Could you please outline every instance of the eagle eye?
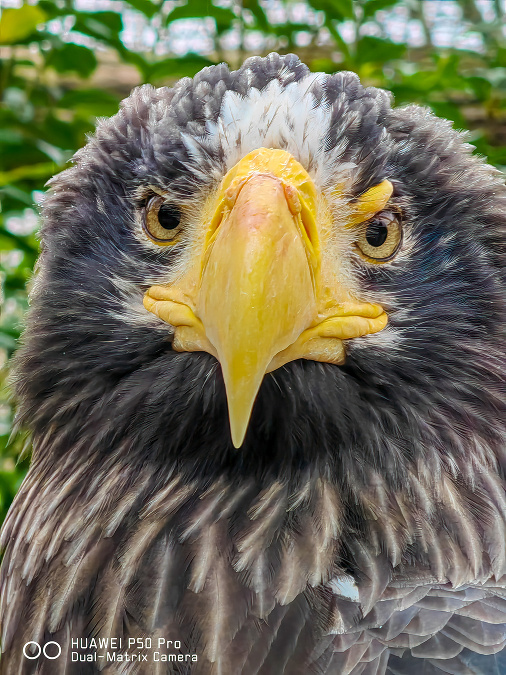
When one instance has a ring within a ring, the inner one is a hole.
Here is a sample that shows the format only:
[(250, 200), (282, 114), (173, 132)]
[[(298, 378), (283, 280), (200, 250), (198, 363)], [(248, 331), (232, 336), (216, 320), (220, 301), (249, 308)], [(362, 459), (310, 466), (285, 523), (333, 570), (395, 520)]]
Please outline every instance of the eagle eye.
[(168, 245), (176, 243), (181, 229), (181, 210), (174, 204), (166, 202), (163, 197), (157, 195), (148, 200), (142, 214), (142, 219), (143, 229), (146, 235), (155, 243), (161, 245)]
[(369, 220), (360, 225), (359, 234), (356, 241), (356, 245), (359, 252), (366, 260), (377, 262), (385, 262), (391, 259), (395, 254), (399, 248), (402, 237), (402, 228), (401, 217), (399, 213), (392, 211), (382, 211)]

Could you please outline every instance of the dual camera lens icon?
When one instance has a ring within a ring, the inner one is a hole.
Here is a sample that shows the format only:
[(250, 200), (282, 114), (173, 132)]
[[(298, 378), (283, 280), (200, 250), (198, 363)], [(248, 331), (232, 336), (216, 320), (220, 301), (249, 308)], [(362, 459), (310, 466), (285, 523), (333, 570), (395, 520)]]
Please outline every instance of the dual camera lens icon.
[(42, 654), (46, 659), (53, 660), (59, 658), (62, 652), (61, 646), (56, 641), (50, 641), (41, 646), (38, 642), (30, 641), (23, 646), (23, 654), (25, 658), (32, 660), (39, 658)]

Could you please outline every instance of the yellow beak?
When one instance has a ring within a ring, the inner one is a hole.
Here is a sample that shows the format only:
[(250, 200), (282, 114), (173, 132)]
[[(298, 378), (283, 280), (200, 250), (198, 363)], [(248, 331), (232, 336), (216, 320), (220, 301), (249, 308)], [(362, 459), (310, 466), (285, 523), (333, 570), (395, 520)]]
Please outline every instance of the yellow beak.
[(232, 442), (236, 448), (242, 446), (256, 396), (266, 373), (295, 358), (306, 358), (341, 363), (344, 358), (343, 339), (381, 330), (386, 324), (386, 316), (380, 306), (350, 301), (322, 299), (320, 284), (321, 259), (318, 232), (315, 224), (316, 190), (306, 171), (289, 153), (279, 150), (260, 149), (242, 159), (225, 177), (200, 259), (184, 279), (174, 285), (151, 287), (144, 299), (145, 307), (175, 327), (174, 348), (178, 350), (203, 350), (214, 354), (221, 364), (227, 394)]
[(273, 176), (258, 174), (251, 177), (241, 188), (232, 209), (224, 216), (214, 241), (210, 244), (203, 271), (201, 287), (196, 306), (196, 313), (204, 325), (207, 337), (214, 347), (222, 367), (227, 394), (233, 444), (238, 447), (242, 444), (255, 398), (272, 359), (294, 342), (311, 323), (317, 312), (314, 278), (315, 272), (311, 265), (311, 256), (300, 230), (298, 214), (291, 213), (282, 182)]

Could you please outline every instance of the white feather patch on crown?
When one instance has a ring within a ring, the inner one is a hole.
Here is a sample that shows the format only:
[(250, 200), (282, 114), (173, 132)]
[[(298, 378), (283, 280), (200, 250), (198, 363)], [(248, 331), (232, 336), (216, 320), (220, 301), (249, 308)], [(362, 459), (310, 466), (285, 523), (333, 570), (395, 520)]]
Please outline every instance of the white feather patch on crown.
[(331, 107), (324, 101), (318, 103), (312, 90), (316, 82), (324, 83), (327, 77), (324, 73), (311, 73), (300, 81), (282, 86), (277, 79), (272, 81), (262, 90), (251, 88), (245, 97), (229, 89), (224, 95), (218, 121), (206, 123), (206, 136), (198, 138), (183, 133), (183, 141), (196, 166), (192, 166), (193, 173), (200, 172), (209, 179), (208, 148), (213, 155), (220, 146), (224, 152), (224, 163), (220, 169), (225, 173), (250, 152), (261, 147), (287, 149), (306, 169), (319, 188), (323, 189), (336, 178), (336, 169), (340, 174), (356, 167), (355, 163), (338, 164), (347, 146), (345, 140), (328, 151), (325, 146), (331, 124)]

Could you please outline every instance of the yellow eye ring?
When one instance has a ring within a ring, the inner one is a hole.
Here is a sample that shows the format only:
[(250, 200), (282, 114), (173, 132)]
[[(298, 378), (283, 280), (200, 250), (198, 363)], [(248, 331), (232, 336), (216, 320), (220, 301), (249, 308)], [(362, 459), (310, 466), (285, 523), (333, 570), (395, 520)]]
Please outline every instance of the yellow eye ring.
[(179, 236), (182, 230), (181, 222), (182, 216), (181, 210), (174, 204), (168, 202), (162, 197), (157, 195), (148, 200), (142, 214), (142, 224), (143, 230), (147, 237), (156, 244), (161, 246), (174, 245), (179, 240)]
[(382, 263), (391, 260), (395, 255), (399, 249), (402, 239), (402, 225), (400, 213), (388, 209), (377, 214), (372, 218), (360, 225), (358, 229), (358, 235), (355, 243), (358, 253), (366, 260), (375, 263)]

